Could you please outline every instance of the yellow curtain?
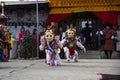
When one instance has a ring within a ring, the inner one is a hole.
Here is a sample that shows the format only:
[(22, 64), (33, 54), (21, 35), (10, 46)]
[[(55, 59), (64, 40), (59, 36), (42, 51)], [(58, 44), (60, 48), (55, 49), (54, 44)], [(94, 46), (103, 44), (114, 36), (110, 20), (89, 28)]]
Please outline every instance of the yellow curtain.
[(78, 6), (105, 6), (116, 5), (120, 5), (120, 0), (48, 0), (50, 4), (49, 3), (50, 7), (72, 7), (75, 6), (73, 7)]
[(116, 6), (102, 6), (104, 7), (100, 6), (102, 7), (79, 7), (65, 8), (52, 8), (49, 14), (59, 14), (72, 13), (80, 12), (89, 11), (120, 11), (120, 7)]
[(120, 11), (120, 0), (49, 0), (49, 5), (51, 8), (50, 14), (57, 14), (72, 13), (78, 12), (89, 11)]

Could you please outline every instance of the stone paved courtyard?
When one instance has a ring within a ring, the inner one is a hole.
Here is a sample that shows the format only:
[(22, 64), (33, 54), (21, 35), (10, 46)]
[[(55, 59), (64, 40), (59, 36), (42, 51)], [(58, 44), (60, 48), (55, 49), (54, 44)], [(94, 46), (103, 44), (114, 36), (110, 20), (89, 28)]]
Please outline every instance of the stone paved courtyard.
[(0, 80), (99, 80), (98, 78), (101, 76), (96, 75), (97, 73), (112, 74), (120, 74), (120, 60), (118, 59), (113, 59), (109, 60), (105, 59), (79, 59), (79, 61), (78, 63), (74, 63), (72, 60), (71, 63), (67, 63), (67, 61), (63, 59), (62, 61), (62, 65), (60, 66), (49, 66), (44, 63), (44, 59), (40, 60), (11, 60), (8, 62), (0, 62)]

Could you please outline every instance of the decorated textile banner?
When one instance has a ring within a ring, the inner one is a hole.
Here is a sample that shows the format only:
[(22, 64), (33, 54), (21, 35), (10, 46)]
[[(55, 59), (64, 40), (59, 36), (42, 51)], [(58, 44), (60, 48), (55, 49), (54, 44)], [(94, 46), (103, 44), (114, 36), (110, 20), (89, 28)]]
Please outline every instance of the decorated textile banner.
[(48, 0), (50, 7), (77, 7), (80, 6), (78, 7), (83, 6), (107, 6), (120, 5), (120, 0)]
[(92, 12), (97, 11), (120, 11), (120, 7), (118, 6), (104, 6), (106, 7), (102, 6), (98, 6), (100, 7), (78, 7), (64, 8), (51, 8), (51, 10), (49, 14), (62, 14), (71, 13), (84, 12), (88, 11)]

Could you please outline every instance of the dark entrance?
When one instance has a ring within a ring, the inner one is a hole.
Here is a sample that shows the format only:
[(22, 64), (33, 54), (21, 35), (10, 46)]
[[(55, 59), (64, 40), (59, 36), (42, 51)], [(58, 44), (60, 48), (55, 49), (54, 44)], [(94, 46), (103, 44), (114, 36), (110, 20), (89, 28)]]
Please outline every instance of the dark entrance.
[[(99, 46), (102, 46), (100, 42), (100, 37), (98, 37), (98, 35), (96, 33), (100, 27), (100, 26), (106, 24), (91, 12), (81, 12), (79, 13), (73, 13), (71, 17), (68, 18), (61, 22), (59, 26), (65, 26), (67, 23), (68, 25), (72, 23), (75, 27), (76, 25), (77, 31), (77, 35), (81, 36), (82, 43), (86, 46), (87, 50), (97, 50), (101, 47)], [(81, 33), (82, 29), (86, 27), (85, 24), (88, 23), (88, 26), (92, 29), (90, 35), (91, 38), (88, 40), (91, 40), (89, 45), (85, 44), (86, 40), (84, 37), (85, 36)]]

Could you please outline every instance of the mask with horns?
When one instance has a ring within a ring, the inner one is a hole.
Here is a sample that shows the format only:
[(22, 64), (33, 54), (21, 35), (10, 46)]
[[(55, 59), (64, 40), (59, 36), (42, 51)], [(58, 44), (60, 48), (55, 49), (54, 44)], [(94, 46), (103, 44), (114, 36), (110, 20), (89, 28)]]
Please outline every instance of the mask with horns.
[(47, 42), (50, 42), (54, 40), (54, 34), (51, 28), (50, 30), (46, 30), (45, 34), (45, 38)]

